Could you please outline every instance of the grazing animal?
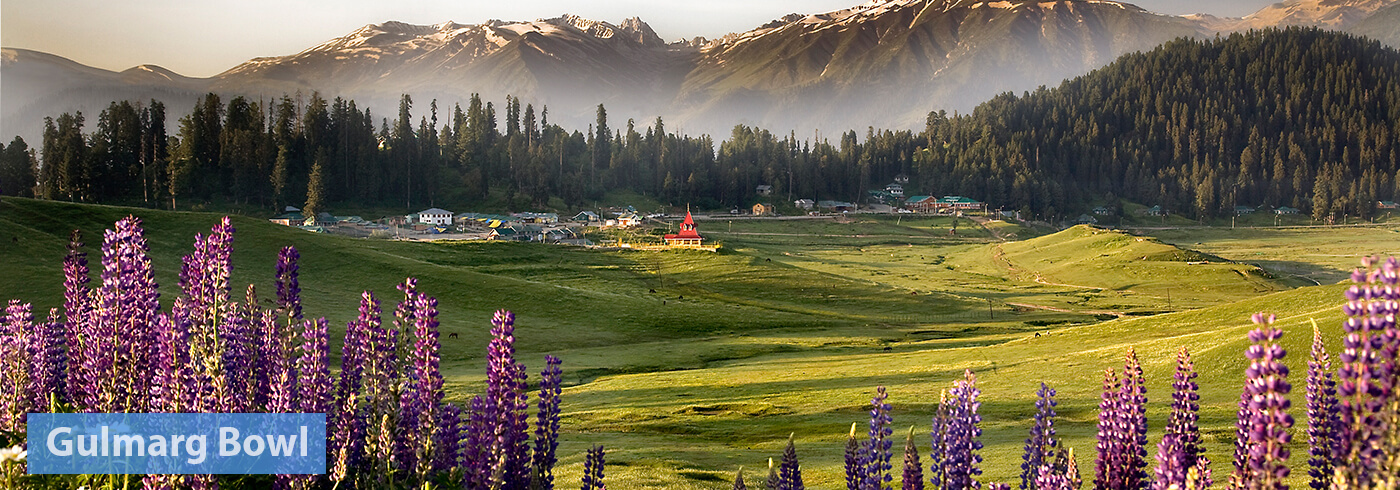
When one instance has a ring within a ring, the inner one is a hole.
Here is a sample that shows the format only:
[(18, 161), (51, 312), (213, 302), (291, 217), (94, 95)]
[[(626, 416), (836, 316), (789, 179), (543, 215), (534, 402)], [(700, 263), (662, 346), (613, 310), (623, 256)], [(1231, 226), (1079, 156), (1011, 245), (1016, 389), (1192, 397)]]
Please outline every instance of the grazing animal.
[(1035, 336), (1037, 338), (1041, 337), (1041, 333), (1036, 331)]
[(766, 262), (771, 262), (771, 258), (766, 258), (768, 259), (765, 259)]
[(678, 296), (677, 300), (682, 300), (685, 298), (682, 296)]
[(883, 351), (888, 352), (892, 350), (892, 347), (888, 346), (883, 347)]
[(450, 333), (448, 336), (449, 339), (453, 339), (458, 338), (459, 334), (454, 332), (455, 333)]
[(652, 294), (656, 293), (656, 291), (655, 289), (649, 289), (649, 293), (654, 293)]

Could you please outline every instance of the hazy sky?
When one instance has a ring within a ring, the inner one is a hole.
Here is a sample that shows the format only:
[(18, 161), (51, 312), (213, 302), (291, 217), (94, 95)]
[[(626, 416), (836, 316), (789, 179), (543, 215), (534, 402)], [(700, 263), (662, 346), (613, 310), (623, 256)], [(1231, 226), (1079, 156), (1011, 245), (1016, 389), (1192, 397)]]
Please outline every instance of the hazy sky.
[[(730, 32), (743, 32), (788, 13), (819, 13), (854, 6), (864, 0), (580, 0), (502, 1), (456, 0), (0, 0), (0, 45), (49, 52), (89, 65), (119, 71), (140, 64), (157, 64), (188, 76), (212, 76), (253, 57), (291, 54), (350, 32), (366, 24), (394, 20), (429, 25), (450, 20), (460, 23), (478, 23), (487, 19), (530, 20), (571, 13), (598, 20), (616, 22), (635, 15), (644, 19), (667, 41), (698, 36), (717, 37)], [(1225, 16), (1242, 16), (1269, 4), (1273, 0), (1140, 0), (1131, 2), (1149, 10), (1171, 14), (1204, 12)]]

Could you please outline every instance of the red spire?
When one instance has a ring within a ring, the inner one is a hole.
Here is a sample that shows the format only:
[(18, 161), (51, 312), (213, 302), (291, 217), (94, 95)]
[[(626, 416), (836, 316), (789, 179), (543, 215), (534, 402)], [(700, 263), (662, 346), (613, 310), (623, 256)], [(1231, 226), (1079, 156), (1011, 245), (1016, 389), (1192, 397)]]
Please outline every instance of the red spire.
[(673, 235), (669, 234), (663, 238), (667, 239), (685, 238), (690, 239), (701, 239), (701, 237), (696, 230), (694, 222), (691, 213), (687, 209), (687, 214), (685, 219), (680, 225), (678, 233)]

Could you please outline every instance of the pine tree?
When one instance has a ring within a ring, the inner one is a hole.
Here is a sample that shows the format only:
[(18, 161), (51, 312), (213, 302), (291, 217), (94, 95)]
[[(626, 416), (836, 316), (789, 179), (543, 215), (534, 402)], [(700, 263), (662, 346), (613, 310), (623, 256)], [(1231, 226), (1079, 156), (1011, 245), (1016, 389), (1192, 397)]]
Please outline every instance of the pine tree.
[(326, 193), (323, 172), (325, 157), (325, 151), (317, 152), (312, 168), (309, 180), (305, 204), (303, 208), (304, 215), (310, 218), (314, 217), (321, 212), (325, 211), (327, 203), (325, 193)]

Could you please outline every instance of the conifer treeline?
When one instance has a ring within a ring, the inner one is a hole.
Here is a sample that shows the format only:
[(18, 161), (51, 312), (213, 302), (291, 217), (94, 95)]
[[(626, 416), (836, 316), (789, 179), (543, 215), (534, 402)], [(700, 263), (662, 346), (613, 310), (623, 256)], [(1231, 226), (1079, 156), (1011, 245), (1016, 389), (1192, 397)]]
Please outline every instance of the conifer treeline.
[[(289, 203), (319, 209), (339, 201), (413, 208), (429, 205), (463, 207), (484, 201), (493, 189), (504, 193), (510, 202), (542, 205), (557, 196), (568, 206), (581, 206), (611, 190), (626, 189), (670, 203), (693, 203), (701, 207), (738, 206), (754, 202), (756, 185), (773, 185), (774, 199), (801, 198), (856, 200), (903, 172), (912, 178), (910, 193), (967, 196), (1032, 216), (1054, 217), (1125, 199), (1200, 218), (1226, 215), (1234, 205), (1294, 206), (1321, 218), (1331, 215), (1371, 216), (1377, 200), (1400, 199), (1400, 132), (1400, 55), (1371, 41), (1332, 32), (1297, 28), (1236, 34), (1212, 41), (1177, 40), (1150, 52), (1127, 55), (1109, 66), (1055, 88), (994, 98), (966, 116), (932, 112), (922, 133), (868, 129), (862, 137), (848, 130), (834, 142), (738, 125), (717, 147), (711, 137), (669, 133), (660, 117), (644, 128), (632, 120), (613, 130), (602, 104), (586, 133), (549, 123), (548, 112), (509, 96), (500, 107), (476, 97), (441, 114), (435, 100), (415, 118), (413, 100), (405, 94), (395, 118), (378, 118), (349, 100), (287, 97), (268, 102), (206, 94), (169, 139), (164, 133), (164, 106), (115, 102), (99, 116), (96, 132), (84, 136), (82, 115), (65, 114), (47, 122), (36, 195), (52, 199), (164, 202), (222, 200), (276, 207)], [(10, 193), (10, 173), (0, 173), (0, 190)]]

